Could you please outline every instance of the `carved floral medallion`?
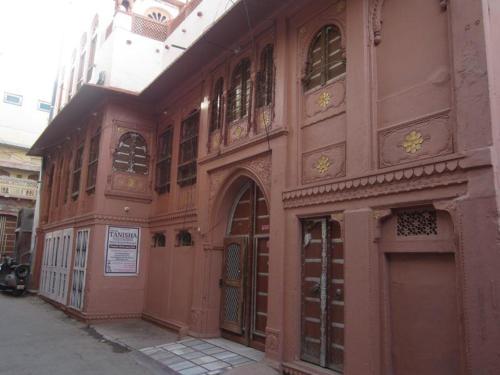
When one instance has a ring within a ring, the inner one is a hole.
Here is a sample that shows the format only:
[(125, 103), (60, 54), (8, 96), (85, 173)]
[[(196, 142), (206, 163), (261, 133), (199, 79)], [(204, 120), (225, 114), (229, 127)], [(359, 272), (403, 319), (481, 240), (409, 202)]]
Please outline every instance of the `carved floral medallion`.
[(413, 154), (421, 150), (422, 146), (424, 142), (424, 139), (421, 133), (413, 130), (409, 133), (406, 136), (403, 143), (402, 142), (402, 147), (404, 148), (406, 153), (410, 153)]
[(329, 105), (331, 100), (331, 96), (329, 92), (324, 92), (320, 94), (318, 98), (318, 105), (323, 109), (324, 109)]
[(331, 165), (331, 161), (330, 160), (327, 156), (323, 155), (316, 161), (315, 168), (321, 176), (327, 173)]

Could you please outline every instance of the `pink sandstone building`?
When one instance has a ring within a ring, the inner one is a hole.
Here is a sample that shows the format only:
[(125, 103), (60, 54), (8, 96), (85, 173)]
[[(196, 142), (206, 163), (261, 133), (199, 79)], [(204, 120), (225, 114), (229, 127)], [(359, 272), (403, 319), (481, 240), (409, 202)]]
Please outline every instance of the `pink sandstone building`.
[(29, 153), (44, 157), (41, 210), (34, 277), (41, 294), (72, 315), (87, 321), (140, 317), (193, 337), (222, 337), (265, 351), (267, 361), (287, 374), (406, 375), (500, 374), (500, 253), (499, 248), (500, 52), (500, 4), (494, 0), (241, 0), (139, 93), (85, 83), (53, 120)]

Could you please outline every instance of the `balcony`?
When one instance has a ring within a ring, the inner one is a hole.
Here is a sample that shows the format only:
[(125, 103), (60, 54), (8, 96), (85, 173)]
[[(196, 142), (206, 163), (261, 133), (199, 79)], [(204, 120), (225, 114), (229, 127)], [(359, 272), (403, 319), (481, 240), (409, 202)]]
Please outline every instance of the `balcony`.
[(160, 23), (155, 21), (150, 18), (135, 14), (129, 14), (119, 11), (116, 14), (114, 19), (108, 27), (106, 31), (105, 40), (110, 36), (114, 29), (119, 28), (129, 31), (135, 34), (159, 41), (164, 41), (167, 37), (169, 33), (169, 25), (165, 23)]
[(23, 199), (32, 200), (36, 200), (37, 194), (38, 182), (31, 180), (4, 176), (0, 176), (0, 197)]

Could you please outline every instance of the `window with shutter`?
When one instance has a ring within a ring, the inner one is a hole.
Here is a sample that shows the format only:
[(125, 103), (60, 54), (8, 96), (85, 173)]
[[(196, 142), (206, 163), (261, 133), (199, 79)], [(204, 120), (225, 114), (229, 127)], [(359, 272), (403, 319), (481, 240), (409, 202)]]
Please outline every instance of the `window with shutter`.
[(243, 59), (236, 67), (233, 72), (231, 82), (231, 88), (228, 94), (228, 112), (227, 114), (228, 122), (233, 122), (243, 118), (248, 115), (249, 110), (251, 85), (250, 76), (250, 59)]
[(145, 139), (140, 134), (133, 132), (129, 132), (122, 135), (119, 140), (117, 148), (115, 150), (113, 157), (113, 167), (114, 171), (146, 175), (148, 174), (148, 169), (149, 157), (147, 153), (147, 147)]
[(195, 111), (181, 123), (181, 134), (179, 156), (179, 160), (177, 182), (180, 186), (186, 186), (196, 183), (197, 167), (198, 128), (199, 126), (199, 111)]
[(273, 101), (274, 85), (274, 71), (273, 50), (273, 46), (269, 43), (261, 52), (260, 66), (260, 70), (257, 74), (257, 104), (256, 102), (258, 108), (270, 105)]
[(223, 113), (223, 79), (224, 78), (220, 77), (215, 84), (211, 106), (211, 115), (210, 128), (210, 132), (216, 131), (222, 127)]
[(77, 198), (79, 194), (80, 184), (81, 172), (83, 161), (83, 146), (84, 145), (80, 146), (76, 152), (73, 166), (73, 170), (72, 193), (72, 198), (75, 199)]
[(100, 127), (94, 135), (91, 140), (90, 145), (89, 160), (88, 164), (87, 187), (87, 191), (91, 192), (94, 191), (96, 183), (98, 162), (99, 153), (100, 133)]
[(171, 126), (159, 137), (158, 146), (158, 160), (156, 164), (156, 191), (160, 194), (170, 191), (171, 159), (172, 161), (172, 146), (173, 130)]
[(306, 74), (304, 78), (304, 87), (307, 90), (323, 85), (328, 81), (338, 77), (346, 72), (346, 62), (344, 56), (344, 51), (342, 45), (342, 41), (340, 29), (334, 25), (327, 25), (322, 28), (314, 37), (309, 48), (306, 69)]

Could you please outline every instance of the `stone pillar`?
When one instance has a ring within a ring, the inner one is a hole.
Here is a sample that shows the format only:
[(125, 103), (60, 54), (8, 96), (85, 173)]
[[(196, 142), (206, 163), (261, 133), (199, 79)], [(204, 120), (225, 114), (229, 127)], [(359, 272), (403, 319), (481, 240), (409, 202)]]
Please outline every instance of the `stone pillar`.
[(459, 233), (458, 259), (457, 266), (459, 270), (459, 284), (461, 288), (463, 310), (461, 315), (463, 319), (464, 350), (467, 374), (484, 375), (497, 373), (500, 366), (500, 358), (498, 349), (500, 345), (500, 252), (498, 229), (498, 208), (496, 198), (493, 191), (485, 195), (484, 186), (493, 186), (493, 177), (492, 170), (471, 172), (475, 175), (469, 182), (469, 194), (457, 201), (455, 223)]
[(346, 131), (347, 153), (346, 158), (348, 175), (356, 175), (364, 173), (371, 169), (372, 152), (371, 135), (371, 110), (370, 106), (371, 88), (371, 83), (369, 57), (369, 35), (366, 23), (369, 18), (368, 1), (358, 0), (346, 2), (346, 39), (347, 43), (346, 56), (347, 77), (346, 82), (346, 114), (347, 118)]
[(344, 249), (345, 265), (344, 269), (345, 295), (345, 352), (344, 356), (346, 374), (378, 374), (378, 369), (376, 369), (372, 360), (372, 354), (374, 341), (372, 336), (374, 332), (373, 321), (374, 305), (372, 295), (372, 265), (378, 258), (373, 248), (373, 211), (368, 208), (344, 212)]

